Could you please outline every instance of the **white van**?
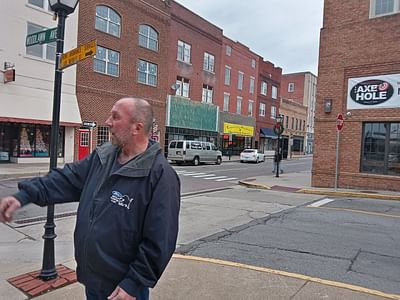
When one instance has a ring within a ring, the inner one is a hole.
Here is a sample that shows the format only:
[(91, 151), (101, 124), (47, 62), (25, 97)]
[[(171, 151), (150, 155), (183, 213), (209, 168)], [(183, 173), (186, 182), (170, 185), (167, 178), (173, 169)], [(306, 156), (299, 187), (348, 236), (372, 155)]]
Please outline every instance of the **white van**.
[(168, 159), (179, 164), (186, 162), (190, 162), (196, 166), (202, 163), (208, 162), (215, 163), (219, 165), (222, 161), (222, 152), (218, 150), (216, 146), (209, 142), (198, 141), (182, 140), (174, 140), (169, 143), (168, 148)]

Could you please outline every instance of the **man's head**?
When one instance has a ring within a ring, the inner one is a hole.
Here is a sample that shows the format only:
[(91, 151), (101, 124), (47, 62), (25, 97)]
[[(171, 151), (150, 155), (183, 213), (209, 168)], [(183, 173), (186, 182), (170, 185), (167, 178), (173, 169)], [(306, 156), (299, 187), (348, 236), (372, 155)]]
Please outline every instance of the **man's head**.
[(106, 124), (110, 127), (111, 137), (111, 142), (115, 145), (122, 147), (135, 141), (142, 140), (147, 142), (148, 137), (151, 131), (153, 119), (153, 111), (151, 105), (146, 100), (132, 97), (127, 97), (119, 100), (115, 103), (111, 111), (110, 117), (106, 120)]

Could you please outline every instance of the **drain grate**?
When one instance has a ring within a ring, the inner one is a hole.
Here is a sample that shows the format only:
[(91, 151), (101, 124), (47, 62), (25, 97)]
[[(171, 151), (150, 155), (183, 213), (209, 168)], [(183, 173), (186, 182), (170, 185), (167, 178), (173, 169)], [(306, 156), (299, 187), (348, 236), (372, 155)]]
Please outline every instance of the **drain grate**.
[(299, 188), (290, 187), (284, 186), (275, 185), (271, 187), (271, 190), (278, 191), (288, 192), (292, 192), (294, 193), (301, 189)]

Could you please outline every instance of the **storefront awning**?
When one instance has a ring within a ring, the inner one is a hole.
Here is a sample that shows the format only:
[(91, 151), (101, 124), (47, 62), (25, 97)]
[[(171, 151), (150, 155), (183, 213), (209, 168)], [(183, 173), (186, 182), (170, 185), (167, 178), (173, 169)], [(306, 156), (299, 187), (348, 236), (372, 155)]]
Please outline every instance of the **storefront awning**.
[(277, 135), (274, 132), (272, 128), (260, 128), (260, 136), (263, 137), (268, 138), (277, 139)]

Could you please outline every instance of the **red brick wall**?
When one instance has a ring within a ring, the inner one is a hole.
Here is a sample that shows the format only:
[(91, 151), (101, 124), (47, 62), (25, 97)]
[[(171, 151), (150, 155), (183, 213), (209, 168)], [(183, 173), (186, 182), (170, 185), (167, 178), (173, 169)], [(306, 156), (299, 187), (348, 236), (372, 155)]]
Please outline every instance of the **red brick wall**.
[[(336, 134), (335, 120), (338, 113), (346, 113), (347, 82), (348, 78), (387, 74), (400, 73), (400, 59), (398, 53), (399, 48), (398, 39), (400, 35), (400, 14), (369, 19), (369, 1), (345, 1), (325, 0), (324, 19), (324, 28), (321, 29), (315, 131), (315, 142), (312, 183), (313, 186), (330, 187), (334, 186)], [(352, 115), (345, 123), (341, 134), (339, 187), (356, 187), (368, 189), (381, 189), (400, 190), (400, 177), (360, 173), (360, 163), (362, 131), (362, 122), (369, 122), (400, 121), (400, 109), (359, 109), (351, 111)], [(328, 114), (323, 112), (323, 101), (328, 98), (333, 100), (332, 113)]]
[[(169, 85), (167, 90), (171, 94), (175, 93), (169, 87), (176, 82), (177, 76), (181, 76), (189, 80), (190, 87), (189, 92), (189, 97), (195, 101), (201, 101), (203, 84), (205, 84), (213, 87), (213, 103), (219, 93), (218, 77), (220, 72), (221, 51), (222, 39), (222, 30), (179, 4), (175, 2), (171, 2), (171, 25), (168, 42), (170, 49), (168, 59), (168, 72), (167, 79)], [(177, 60), (178, 39), (191, 45), (191, 65)], [(203, 70), (204, 52), (214, 55), (214, 73)]]
[[(295, 101), (303, 105), (304, 97), (305, 73), (303, 72), (301, 73), (284, 74), (282, 75), (281, 84), (281, 96), (286, 99), (290, 99)], [(288, 84), (293, 82), (295, 87), (293, 92), (288, 92)]]
[[(88, 59), (77, 64), (77, 96), (82, 118), (82, 120), (96, 121), (99, 126), (105, 126), (105, 121), (114, 103), (122, 97), (130, 95), (145, 98), (153, 105), (157, 122), (162, 130), (161, 135), (164, 136), (165, 112), (166, 97), (169, 85), (168, 79), (168, 68), (167, 61), (169, 44), (168, 33), (170, 25), (169, 7), (159, 0), (130, 1), (107, 0), (98, 4), (109, 6), (121, 15), (121, 34), (119, 38), (95, 29), (95, 15), (96, 1), (82, 0), (79, 6), (79, 17), (78, 44), (83, 44), (96, 38), (98, 45), (120, 52), (120, 68), (119, 77), (115, 77), (93, 72), (93, 59)], [(158, 65), (158, 85), (154, 87), (137, 83), (136, 74), (136, 65), (139, 58)], [(138, 32), (140, 24), (149, 24), (159, 33), (159, 51), (154, 51), (138, 46)], [(97, 130), (94, 130), (93, 146), (95, 147)]]

